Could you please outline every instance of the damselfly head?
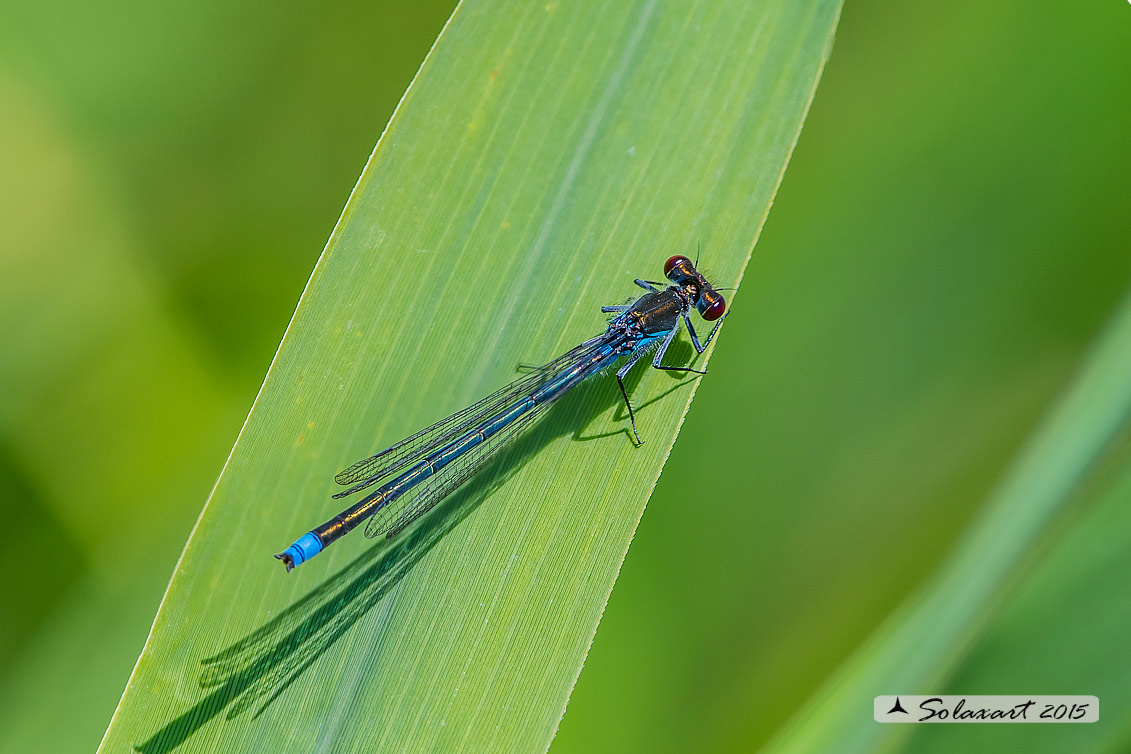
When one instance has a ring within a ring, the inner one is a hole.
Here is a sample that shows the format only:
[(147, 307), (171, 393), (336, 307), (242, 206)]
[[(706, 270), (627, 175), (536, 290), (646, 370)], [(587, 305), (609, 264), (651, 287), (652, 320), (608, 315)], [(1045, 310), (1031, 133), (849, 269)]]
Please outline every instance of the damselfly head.
[(718, 293), (696, 268), (690, 259), (682, 255), (675, 255), (668, 259), (664, 267), (665, 276), (675, 284), (684, 288), (694, 298), (696, 307), (703, 319), (709, 321), (715, 321), (724, 315), (726, 306), (724, 297)]
[(666, 277), (674, 283), (681, 285), (700, 276), (690, 259), (682, 255), (676, 255), (669, 258), (664, 265), (664, 272)]
[(707, 321), (715, 321), (724, 315), (726, 306), (724, 297), (708, 285), (700, 290), (700, 294), (696, 302), (696, 306), (703, 319)]

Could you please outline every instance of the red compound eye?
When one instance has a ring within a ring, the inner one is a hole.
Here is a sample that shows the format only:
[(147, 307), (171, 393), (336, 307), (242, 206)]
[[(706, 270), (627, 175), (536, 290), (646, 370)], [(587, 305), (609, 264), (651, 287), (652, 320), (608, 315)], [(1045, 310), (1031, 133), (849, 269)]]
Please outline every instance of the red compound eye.
[(664, 272), (665, 276), (670, 278), (672, 271), (679, 267), (692, 267), (692, 263), (690, 259), (682, 255), (674, 255), (667, 260), (664, 266)]
[(707, 295), (701, 298), (697, 308), (698, 308), (703, 319), (707, 321), (715, 321), (724, 315), (726, 306), (724, 298), (714, 292), (712, 301), (707, 301)]

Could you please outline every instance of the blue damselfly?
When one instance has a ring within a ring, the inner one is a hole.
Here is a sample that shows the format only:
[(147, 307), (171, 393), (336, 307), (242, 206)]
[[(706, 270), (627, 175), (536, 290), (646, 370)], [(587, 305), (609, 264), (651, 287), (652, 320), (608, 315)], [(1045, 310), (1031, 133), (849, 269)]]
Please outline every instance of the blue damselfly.
[[(717, 332), (725, 315), (726, 302), (686, 256), (676, 255), (667, 260), (663, 271), (670, 283), (638, 279), (634, 282), (648, 292), (631, 304), (601, 307), (603, 312), (615, 314), (604, 333), (588, 340), (487, 397), (392, 446), (341, 471), (334, 481), (348, 488), (332, 496), (339, 499), (385, 482), (351, 507), (306, 534), (277, 556), (289, 571), (314, 556), (367, 519), (367, 537), (394, 536), (466, 482), (534, 422), (558, 398), (587, 378), (627, 358), (616, 374), (637, 443), (641, 443), (624, 381), (625, 374), (650, 350), (655, 349), (652, 364), (656, 369), (704, 374), (699, 370), (660, 363), (683, 320), (695, 350), (702, 354)], [(704, 320), (716, 323), (701, 345), (688, 314), (694, 306)]]

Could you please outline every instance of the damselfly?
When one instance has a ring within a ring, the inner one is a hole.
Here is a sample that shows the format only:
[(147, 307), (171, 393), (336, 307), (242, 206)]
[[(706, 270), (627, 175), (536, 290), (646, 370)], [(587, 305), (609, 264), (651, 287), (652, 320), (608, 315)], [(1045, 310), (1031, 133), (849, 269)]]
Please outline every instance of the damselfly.
[[(601, 311), (614, 314), (605, 332), (525, 375), (473, 405), (340, 472), (334, 481), (348, 488), (332, 496), (339, 499), (384, 482), (351, 507), (306, 534), (277, 556), (289, 571), (314, 556), (367, 519), (366, 537), (391, 537), (437, 505), (504, 450), (558, 398), (587, 378), (627, 358), (616, 374), (637, 443), (641, 443), (624, 381), (625, 374), (653, 348), (652, 366), (656, 369), (704, 374), (702, 370), (661, 364), (682, 318), (696, 352), (702, 353), (716, 334), (725, 315), (726, 302), (686, 256), (677, 255), (668, 259), (663, 270), (670, 284), (639, 279), (633, 281), (648, 292), (631, 304), (603, 307)], [(701, 345), (688, 314), (694, 306), (704, 320), (716, 323)]]

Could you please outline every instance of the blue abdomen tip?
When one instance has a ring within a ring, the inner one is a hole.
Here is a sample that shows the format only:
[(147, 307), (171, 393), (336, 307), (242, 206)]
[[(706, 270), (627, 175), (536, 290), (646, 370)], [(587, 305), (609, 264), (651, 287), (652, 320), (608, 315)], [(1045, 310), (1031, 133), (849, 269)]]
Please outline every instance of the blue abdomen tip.
[(312, 532), (308, 532), (297, 540), (282, 553), (275, 556), (283, 561), (288, 572), (294, 568), (318, 554), (324, 548), (321, 540)]

